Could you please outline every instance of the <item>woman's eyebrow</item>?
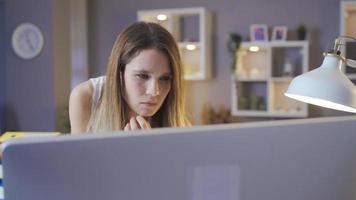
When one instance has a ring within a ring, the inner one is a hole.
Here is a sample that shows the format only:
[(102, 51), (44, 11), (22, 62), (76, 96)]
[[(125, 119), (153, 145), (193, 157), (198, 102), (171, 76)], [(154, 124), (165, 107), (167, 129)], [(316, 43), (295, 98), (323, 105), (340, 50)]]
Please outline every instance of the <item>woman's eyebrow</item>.
[(151, 73), (149, 71), (145, 70), (133, 70), (134, 72), (139, 73)]
[[(152, 74), (152, 72), (145, 70), (133, 70), (135, 73), (139, 73)], [(172, 76), (172, 73), (170, 72), (165, 72), (167, 73), (164, 73), (160, 76)]]

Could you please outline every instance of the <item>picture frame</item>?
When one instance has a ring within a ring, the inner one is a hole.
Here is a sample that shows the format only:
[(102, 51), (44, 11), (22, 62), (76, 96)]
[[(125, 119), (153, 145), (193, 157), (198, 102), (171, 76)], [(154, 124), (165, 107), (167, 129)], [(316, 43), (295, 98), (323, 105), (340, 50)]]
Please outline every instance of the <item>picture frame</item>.
[(268, 28), (266, 24), (252, 24), (250, 27), (250, 37), (251, 41), (260, 41), (265, 42), (263, 41), (268, 41)]
[(285, 41), (287, 38), (287, 27), (285, 26), (277, 26), (273, 28), (272, 35), (272, 40), (275, 41)]

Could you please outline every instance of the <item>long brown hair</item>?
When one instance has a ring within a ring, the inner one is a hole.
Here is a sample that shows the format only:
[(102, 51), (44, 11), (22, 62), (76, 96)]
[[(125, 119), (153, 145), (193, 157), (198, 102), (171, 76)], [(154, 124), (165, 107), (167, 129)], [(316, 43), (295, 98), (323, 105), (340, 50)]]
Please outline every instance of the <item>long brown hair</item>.
[(95, 132), (122, 130), (129, 120), (129, 108), (124, 99), (124, 82), (123, 75), (125, 70), (125, 66), (136, 56), (143, 50), (148, 49), (155, 49), (160, 51), (167, 56), (172, 75), (171, 88), (160, 109), (152, 116), (152, 127), (182, 127), (190, 125), (185, 112), (185, 106), (183, 72), (181, 60), (177, 45), (173, 37), (166, 29), (155, 23), (140, 22), (136, 22), (125, 29), (121, 32), (115, 42), (110, 55), (107, 68), (106, 78), (106, 82), (99, 106), (92, 114), (91, 120), (88, 129)]

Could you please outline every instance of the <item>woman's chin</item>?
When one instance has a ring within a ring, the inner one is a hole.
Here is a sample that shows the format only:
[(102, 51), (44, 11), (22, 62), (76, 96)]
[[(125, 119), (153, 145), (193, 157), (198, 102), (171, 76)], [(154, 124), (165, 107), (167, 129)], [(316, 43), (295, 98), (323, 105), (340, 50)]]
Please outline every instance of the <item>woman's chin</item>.
[(136, 109), (136, 113), (141, 116), (144, 117), (151, 117), (159, 110), (154, 106), (140, 105), (142, 106), (137, 107)]
[(137, 114), (143, 117), (151, 117), (156, 113), (152, 111), (140, 111), (138, 112), (137, 113)]

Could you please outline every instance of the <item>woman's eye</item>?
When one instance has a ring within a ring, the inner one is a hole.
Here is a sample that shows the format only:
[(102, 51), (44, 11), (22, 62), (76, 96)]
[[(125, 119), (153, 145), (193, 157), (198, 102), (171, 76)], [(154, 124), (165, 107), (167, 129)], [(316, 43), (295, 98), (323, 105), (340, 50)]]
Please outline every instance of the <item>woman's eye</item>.
[(145, 80), (149, 79), (149, 75), (145, 74), (136, 74), (136, 76), (138, 79), (142, 79)]
[(165, 81), (171, 81), (172, 77), (171, 79), (171, 76), (164, 76), (160, 78), (160, 80)]

